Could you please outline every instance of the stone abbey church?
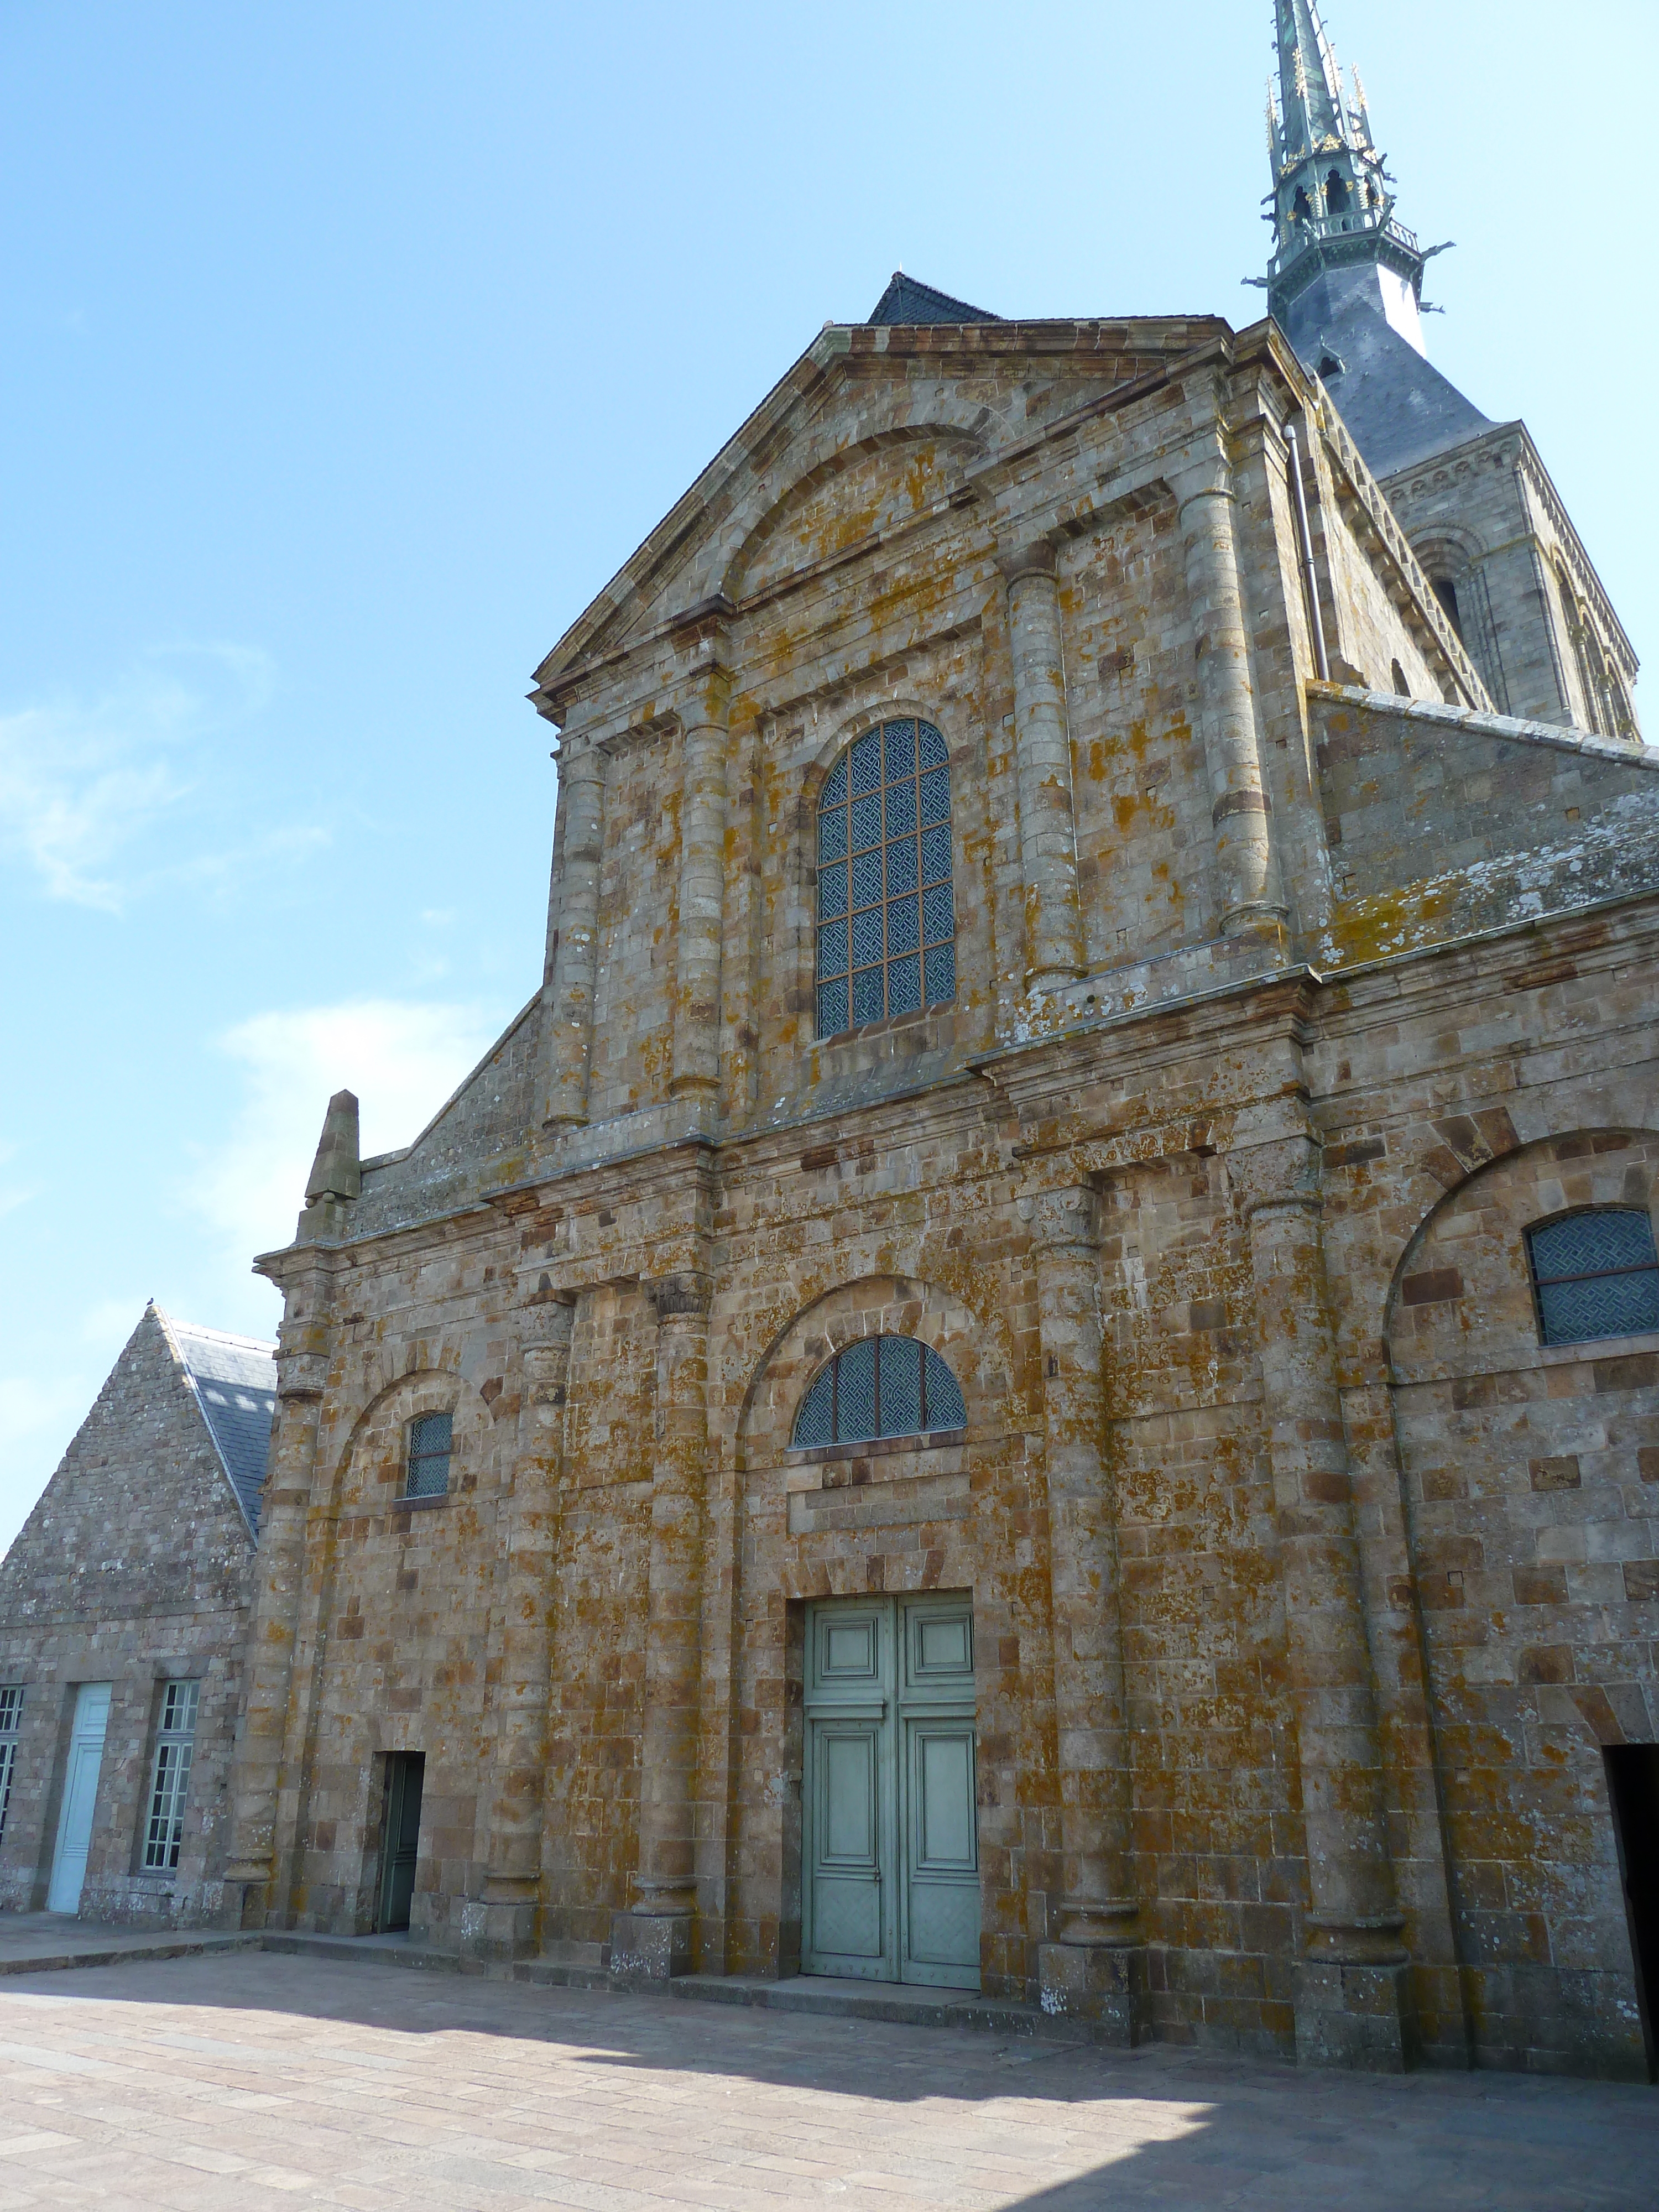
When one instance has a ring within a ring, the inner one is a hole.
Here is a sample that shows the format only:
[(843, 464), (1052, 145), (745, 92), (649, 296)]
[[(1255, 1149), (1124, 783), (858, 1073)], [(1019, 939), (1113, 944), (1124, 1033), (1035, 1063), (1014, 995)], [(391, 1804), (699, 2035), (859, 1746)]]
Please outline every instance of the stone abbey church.
[(1382, 2069), (1475, 2063), (1646, 2075), (1659, 2012), (1659, 759), (1637, 732), (1632, 650), (1524, 426), (1487, 420), (1427, 362), (1419, 320), (1426, 252), (1399, 220), (1357, 79), (1341, 74), (1310, 0), (1278, 0), (1267, 317), (1008, 321), (897, 276), (866, 324), (827, 326), (542, 663), (532, 700), (557, 733), (558, 799), (544, 982), (483, 1062), (407, 1150), (362, 1160), (351, 1095), (333, 1100), (295, 1242), (258, 1261), (286, 1300), (216, 1908), (232, 1925), (362, 1934), (405, 1924), (428, 1947), (580, 1977), (815, 1975), (968, 1990), (1073, 2017), (1103, 2042), (1160, 2038)]

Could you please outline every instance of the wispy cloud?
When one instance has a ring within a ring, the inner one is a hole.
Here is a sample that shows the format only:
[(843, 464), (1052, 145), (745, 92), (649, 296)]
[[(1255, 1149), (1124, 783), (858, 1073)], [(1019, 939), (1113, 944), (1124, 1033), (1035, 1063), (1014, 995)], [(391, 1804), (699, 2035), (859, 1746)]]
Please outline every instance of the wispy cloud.
[(195, 1202), (234, 1251), (247, 1257), (289, 1241), (329, 1097), (337, 1089), (351, 1089), (361, 1099), (363, 1153), (394, 1149), (412, 1140), (498, 1034), (502, 1018), (479, 1005), (364, 1000), (255, 1016), (224, 1033), (218, 1043), (245, 1070), (245, 1100), (225, 1143), (205, 1154), (193, 1183)]
[(0, 850), (23, 862), (48, 897), (117, 913), (136, 896), (162, 883), (222, 880), (256, 852), (288, 850), (321, 841), (320, 831), (283, 827), (236, 841), (238, 849), (156, 854), (156, 831), (187, 815), (208, 813), (197, 762), (202, 744), (262, 711), (272, 697), (273, 672), (268, 655), (232, 643), (158, 647), (100, 698), (59, 693), (0, 715)]

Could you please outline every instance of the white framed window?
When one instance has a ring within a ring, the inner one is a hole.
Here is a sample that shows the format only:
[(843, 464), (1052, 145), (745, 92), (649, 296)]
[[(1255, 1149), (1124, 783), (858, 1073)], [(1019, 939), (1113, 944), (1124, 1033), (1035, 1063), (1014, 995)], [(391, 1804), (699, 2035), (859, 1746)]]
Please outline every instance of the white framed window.
[(164, 1686), (143, 1856), (143, 1869), (169, 1871), (178, 1868), (192, 1759), (200, 1686), (197, 1680), (172, 1680)]
[(22, 1685), (0, 1685), (0, 1840), (3, 1838), (15, 1764), (22, 1696)]

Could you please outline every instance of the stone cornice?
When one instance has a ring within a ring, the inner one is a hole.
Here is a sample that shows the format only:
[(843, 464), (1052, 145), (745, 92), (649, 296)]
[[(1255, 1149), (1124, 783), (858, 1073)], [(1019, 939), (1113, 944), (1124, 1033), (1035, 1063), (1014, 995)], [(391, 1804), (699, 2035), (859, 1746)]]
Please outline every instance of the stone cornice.
[[(1318, 426), (1323, 453), (1341, 479), (1338, 496), (1344, 487), (1370, 526), (1370, 535), (1394, 565), (1423, 629), (1429, 633), (1474, 711), (1490, 713), (1494, 708), (1482, 679), (1447, 617), (1383, 491), (1370, 473), (1322, 384), (1310, 415)], [(1367, 532), (1356, 532), (1363, 543)]]

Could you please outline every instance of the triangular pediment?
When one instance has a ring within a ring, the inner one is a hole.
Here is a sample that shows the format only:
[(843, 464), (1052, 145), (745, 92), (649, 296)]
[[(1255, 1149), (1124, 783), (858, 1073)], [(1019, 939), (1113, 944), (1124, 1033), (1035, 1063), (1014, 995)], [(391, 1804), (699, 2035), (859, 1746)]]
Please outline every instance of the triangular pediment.
[(1219, 318), (1144, 319), (1115, 320), (827, 325), (549, 654), (536, 672), (538, 702), (551, 703), (591, 665), (712, 609), (738, 611), (790, 573), (880, 536), (883, 529), (951, 495), (965, 478), (1028, 439), (1047, 420), (1232, 335)]

